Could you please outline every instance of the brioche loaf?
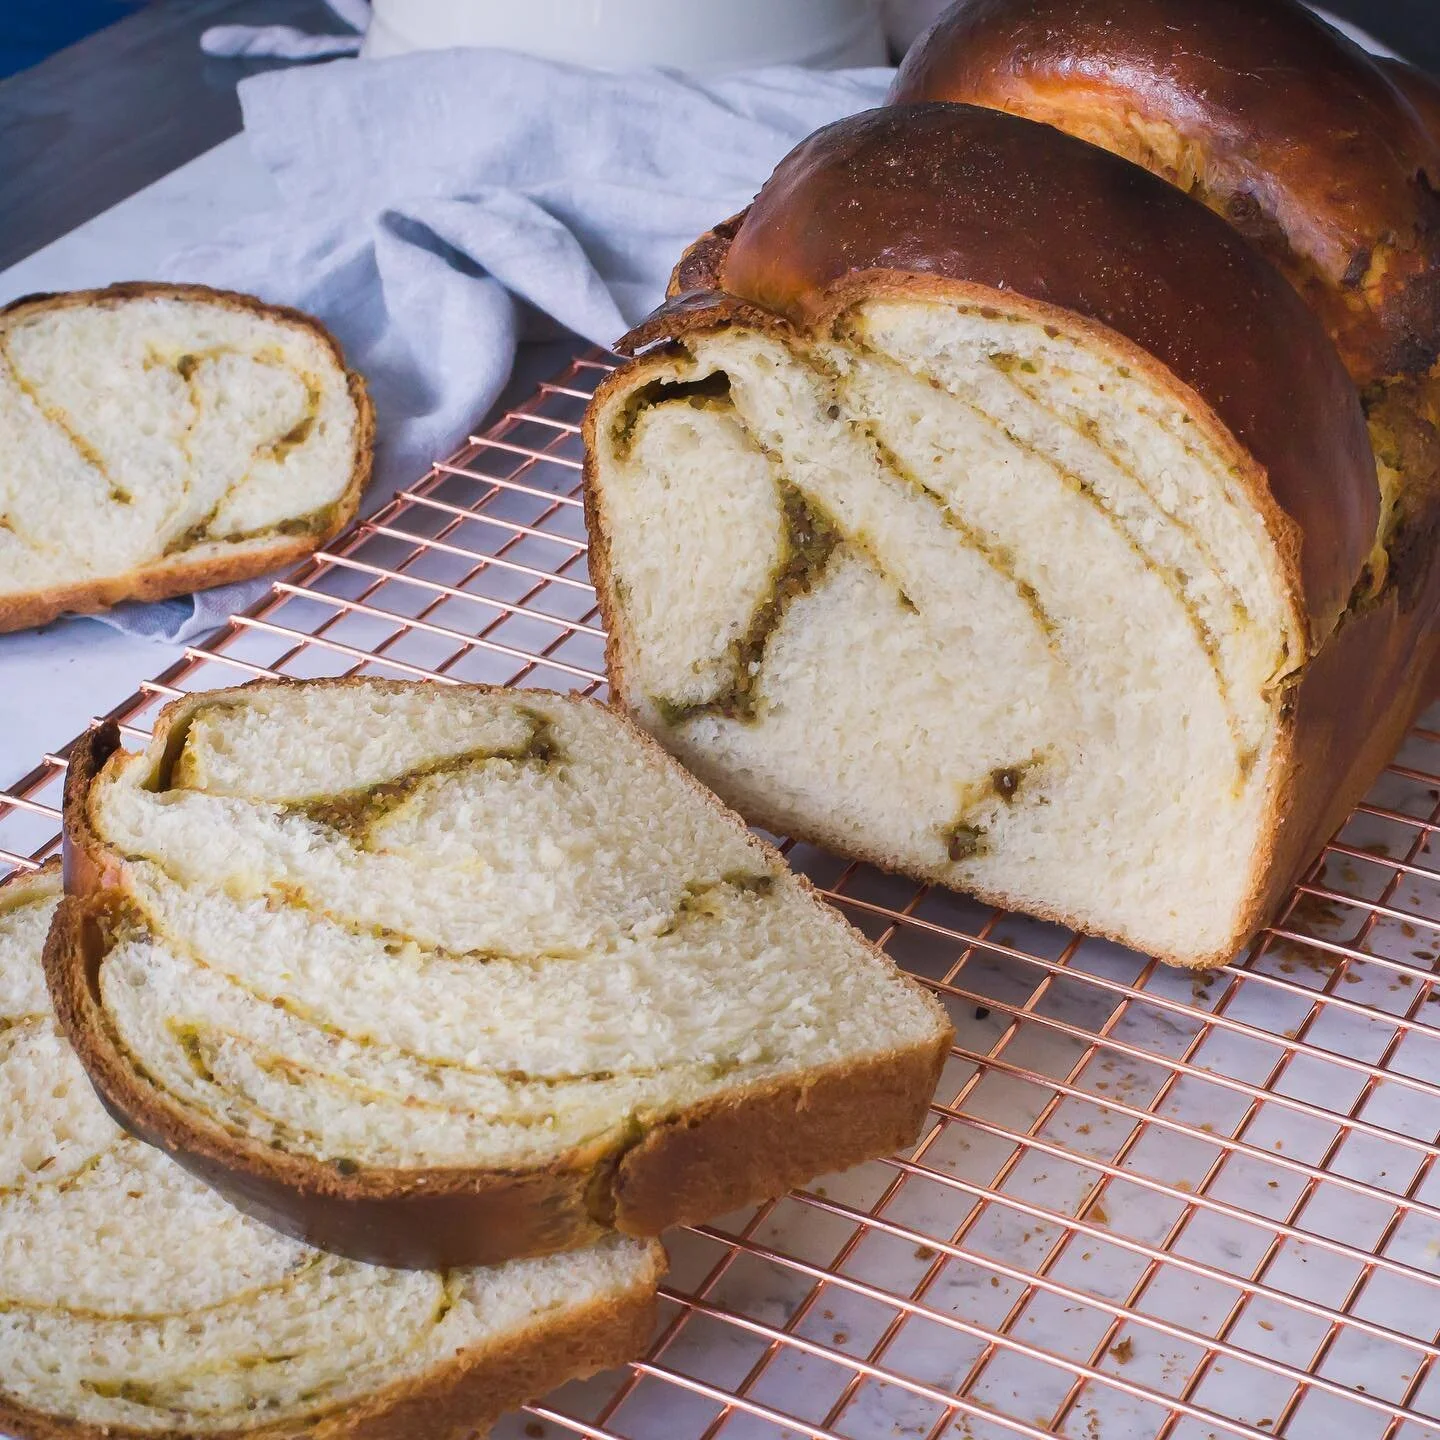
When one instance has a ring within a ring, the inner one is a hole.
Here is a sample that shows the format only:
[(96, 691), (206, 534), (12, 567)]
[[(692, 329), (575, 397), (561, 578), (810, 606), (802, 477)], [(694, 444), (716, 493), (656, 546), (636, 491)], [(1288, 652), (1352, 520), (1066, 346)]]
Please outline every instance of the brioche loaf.
[(196, 287), (145, 283), (22, 299), (0, 310), (0, 631), (38, 624), (67, 611), (92, 612), (126, 599), (151, 600), (254, 576), (308, 554), (341, 530), (354, 515), (370, 471), (373, 416), (362, 379), (347, 371), (335, 340), (311, 318), (243, 296)]
[(252, 1213), (324, 1249), (395, 1266), (443, 1266), (569, 1249), (616, 1230), (649, 1236), (894, 1149), (916, 1138), (951, 1037), (942, 1008), (833, 912), (660, 749), (616, 713), (590, 701), (538, 692), (359, 680), (265, 684), (189, 697), (165, 710), (146, 753), (116, 752), (114, 731), (93, 733), (72, 759), (66, 802), (67, 899), (46, 957), (60, 1020), (111, 1112)]
[(750, 209), (702, 238), (679, 262), (667, 304), (621, 343), (637, 356), (604, 384), (587, 414), (587, 506), (614, 691), (643, 724), (732, 805), (768, 828), (1126, 943), (1179, 965), (1220, 964), (1263, 922), (1386, 759), (1418, 705), (1435, 642), (1436, 566), (1417, 561), (1373, 588), (1382, 502), (1360, 397), (1324, 325), (1270, 262), (1224, 219), (1135, 164), (1034, 121), (961, 104), (882, 108), (823, 129), (785, 159)]
[(122, 1133), (104, 1112), (54, 1021), (46, 996), (40, 949), (61, 892), (59, 866), (0, 886), (0, 1333), (0, 1429), (19, 1440), (145, 1436), (325, 1436), (332, 1440), (401, 1440), (474, 1434), (506, 1409), (567, 1379), (635, 1356), (648, 1339), (662, 1254), (654, 1244), (612, 1237), (576, 1254), (446, 1274), (375, 1269), (306, 1249), (245, 1217), (154, 1149)]

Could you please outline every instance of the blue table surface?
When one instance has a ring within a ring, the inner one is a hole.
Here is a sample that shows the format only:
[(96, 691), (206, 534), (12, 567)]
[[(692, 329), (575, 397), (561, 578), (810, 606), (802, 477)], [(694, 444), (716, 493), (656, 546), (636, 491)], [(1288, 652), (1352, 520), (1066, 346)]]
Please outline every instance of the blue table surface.
[(141, 8), (145, 0), (52, 0), (6, 0), (0, 7), (0, 78), (30, 67), (53, 53)]

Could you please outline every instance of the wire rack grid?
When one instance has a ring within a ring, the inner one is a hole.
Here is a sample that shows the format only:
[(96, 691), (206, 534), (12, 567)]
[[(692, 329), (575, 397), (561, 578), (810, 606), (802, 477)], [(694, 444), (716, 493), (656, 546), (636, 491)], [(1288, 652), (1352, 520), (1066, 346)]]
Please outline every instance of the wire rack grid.
[[(913, 1150), (672, 1237), (660, 1326), (643, 1361), (566, 1389), (501, 1424), (501, 1440), (578, 1435), (593, 1440), (998, 1440), (1059, 1435), (1089, 1440), (1440, 1440), (1440, 969), (1440, 733), (1427, 718), (1296, 891), (1282, 919), (1226, 971), (1193, 977), (1100, 942), (787, 843), (789, 861), (948, 1005), (958, 1033), (924, 1136)], [(605, 692), (603, 652), (578, 496), (583, 406), (610, 363), (595, 351), (536, 393), (110, 713), (130, 742), (144, 742), (159, 706), (179, 694), (260, 676), (366, 674)], [(52, 754), (0, 797), (0, 869), (33, 867), (56, 849), (65, 753)]]

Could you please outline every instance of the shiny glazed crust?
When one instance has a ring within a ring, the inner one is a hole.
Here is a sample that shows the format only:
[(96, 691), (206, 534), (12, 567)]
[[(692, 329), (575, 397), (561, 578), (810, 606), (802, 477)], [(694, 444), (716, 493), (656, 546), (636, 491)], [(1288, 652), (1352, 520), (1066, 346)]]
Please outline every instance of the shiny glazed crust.
[[(912, 1143), (926, 1115), (952, 1037), (948, 1031), (930, 1043), (869, 1060), (820, 1068), (784, 1080), (750, 1086), (650, 1121), (638, 1136), (609, 1133), (546, 1166), (522, 1171), (362, 1169), (348, 1176), (321, 1162), (239, 1138), (180, 1105), (150, 1081), (118, 1044), (98, 996), (98, 974), (107, 949), (107, 917), (124, 899), (123, 865), (93, 827), (88, 799), (120, 742), (114, 725), (88, 732), (72, 754), (65, 792), (65, 898), (46, 946), (46, 976), (59, 1020), (109, 1113), (132, 1134), (158, 1147), (249, 1215), (314, 1246), (373, 1264), (426, 1269), (476, 1265), (579, 1248), (613, 1230), (646, 1237), (675, 1224), (696, 1222)], [(181, 732), (191, 709), (237, 691), (202, 693), (170, 704), (156, 722), (157, 741)], [(319, 682), (257, 682), (343, 685), (389, 683), (354, 678)], [(710, 793), (691, 780), (697, 799), (723, 809)], [(647, 736), (657, 764), (675, 763)]]
[(0, 308), (0, 333), (17, 321), (43, 311), (110, 305), (139, 298), (156, 297), (193, 301), (260, 315), (311, 331), (323, 343), (346, 374), (348, 389), (357, 410), (355, 456), (349, 481), (324, 527), (309, 534), (241, 544), (212, 543), (127, 571), (29, 593), (0, 597), (0, 633), (42, 625), (64, 614), (94, 614), (127, 600), (154, 601), (254, 578), (305, 558), (342, 532), (354, 518), (371, 475), (375, 425), (373, 408), (363, 377), (347, 369), (339, 343), (317, 319), (292, 308), (266, 304), (253, 296), (196, 285), (153, 282), (122, 282), (103, 289), (24, 296)]
[(1374, 61), (1395, 87), (1411, 105), (1435, 144), (1440, 147), (1440, 82), (1406, 62), (1389, 58), (1378, 58)]
[[(958, 0), (910, 51), (891, 91), (893, 103), (952, 99), (1033, 118), (1122, 154), (1189, 192), (1247, 237), (1284, 273), (1325, 323), (1356, 385), (1381, 420), (1375, 439), (1405, 474), (1397, 528), (1376, 538), (1392, 550), (1390, 574), (1403, 593), (1396, 620), (1423, 638), (1438, 607), (1428, 573), (1440, 532), (1440, 114), (1440, 83), (1401, 60), (1372, 57), (1293, 0)], [(1358, 612), (1373, 632), (1369, 601), (1389, 609), (1385, 594), (1366, 586)], [(1371, 715), (1389, 714), (1387, 695), (1376, 695)], [(1427, 693), (1440, 696), (1440, 668), (1435, 668)], [(1388, 407), (1398, 414), (1403, 435), (1397, 435)]]
[(1395, 69), (1377, 62), (1295, 0), (959, 0), (909, 53), (890, 94), (894, 103), (947, 99), (1027, 116), (1114, 150), (1190, 192), (1248, 237), (1283, 271), (1321, 317), (1360, 387), (1389, 375), (1425, 373), (1440, 351), (1440, 143), (1406, 102)]

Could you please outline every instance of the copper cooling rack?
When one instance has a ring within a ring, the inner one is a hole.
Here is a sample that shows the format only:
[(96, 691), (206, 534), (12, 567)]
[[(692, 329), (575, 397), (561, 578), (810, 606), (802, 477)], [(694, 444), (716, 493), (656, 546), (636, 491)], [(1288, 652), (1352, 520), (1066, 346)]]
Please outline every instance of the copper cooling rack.
[[(1169, 971), (1125, 950), (790, 845), (787, 853), (849, 916), (946, 1000), (959, 1033), (925, 1136), (911, 1153), (826, 1180), (755, 1209), (673, 1236), (661, 1326), (644, 1361), (566, 1390), (501, 1425), (500, 1436), (643, 1440), (930, 1440), (1062, 1435), (1089, 1440), (1440, 1439), (1440, 968), (1440, 729), (1419, 728), (1296, 893), (1283, 919), (1234, 966), (1207, 978)], [(603, 637), (586, 574), (578, 420), (607, 363), (597, 352), (535, 395), (110, 713), (132, 742), (145, 739), (158, 706), (180, 693), (264, 675), (371, 674), (603, 691)], [(65, 754), (51, 755), (0, 799), (0, 867), (31, 867), (54, 849)]]

